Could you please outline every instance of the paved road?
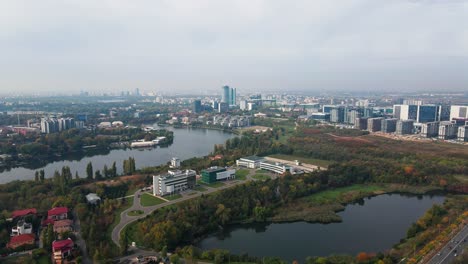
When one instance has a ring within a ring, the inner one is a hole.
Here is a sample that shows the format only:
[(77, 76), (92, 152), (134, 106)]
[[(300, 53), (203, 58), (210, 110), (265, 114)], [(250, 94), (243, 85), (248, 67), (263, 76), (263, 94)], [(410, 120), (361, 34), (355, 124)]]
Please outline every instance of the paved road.
[(82, 252), (82, 263), (85, 264), (91, 264), (92, 262), (88, 254), (85, 240), (82, 238), (81, 231), (80, 221), (75, 211), (72, 212), (74, 220), (74, 224), (76, 239), (76, 243), (81, 250)]
[(460, 255), (464, 249), (468, 244), (468, 243), (464, 241), (468, 238), (468, 225), (465, 225), (463, 229), (457, 234), (453, 237), (451, 241), (447, 243), (439, 253), (434, 256), (431, 260), (426, 263), (430, 264), (448, 264), (452, 262), (455, 258), (455, 254)]
[[(242, 181), (236, 180), (224, 182), (225, 184), (222, 186), (217, 188), (213, 188), (206, 186), (202, 186), (208, 190), (202, 192), (198, 192), (194, 195), (185, 195), (181, 198), (153, 206), (143, 207), (140, 202), (140, 196), (143, 192), (139, 190), (135, 193), (132, 206), (121, 213), (121, 219), (119, 223), (113, 228), (111, 236), (112, 240), (116, 245), (120, 246), (119, 242), (120, 240), (120, 235), (125, 226), (139, 219), (144, 218), (155, 210), (171, 205), (198, 197), (203, 194), (207, 194), (211, 193), (232, 187), (237, 185), (242, 184), (249, 180), (255, 180), (250, 177), (256, 172), (253, 169), (247, 177), (247, 181)], [(129, 216), (127, 213), (136, 210), (140, 210), (144, 212), (142, 215), (134, 216)]]

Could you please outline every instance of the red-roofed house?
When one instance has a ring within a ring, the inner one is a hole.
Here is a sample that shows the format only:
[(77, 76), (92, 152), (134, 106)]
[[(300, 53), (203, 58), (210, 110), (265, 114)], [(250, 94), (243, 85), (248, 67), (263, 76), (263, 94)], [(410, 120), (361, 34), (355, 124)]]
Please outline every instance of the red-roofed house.
[(23, 217), (29, 215), (35, 215), (37, 214), (37, 210), (34, 208), (28, 208), (30, 209), (26, 209), (13, 211), (12, 216), (13, 219), (20, 217)]
[(68, 219), (64, 219), (66, 220), (59, 220), (54, 222), (53, 227), (54, 232), (59, 233), (67, 232), (69, 231), (73, 231), (73, 221)]
[(67, 219), (68, 217), (68, 213), (69, 211), (67, 207), (54, 207), (48, 211), (48, 215), (47, 219), (56, 220), (60, 220)]
[(52, 242), (52, 249), (55, 262), (56, 263), (62, 263), (63, 260), (67, 257), (71, 255), (71, 252), (74, 246), (74, 242), (69, 238), (65, 240), (55, 241)]
[(24, 234), (20, 235), (11, 237), (10, 242), (7, 244), (7, 248), (15, 249), (21, 246), (28, 245), (34, 245), (35, 241), (35, 235), (33, 234)]

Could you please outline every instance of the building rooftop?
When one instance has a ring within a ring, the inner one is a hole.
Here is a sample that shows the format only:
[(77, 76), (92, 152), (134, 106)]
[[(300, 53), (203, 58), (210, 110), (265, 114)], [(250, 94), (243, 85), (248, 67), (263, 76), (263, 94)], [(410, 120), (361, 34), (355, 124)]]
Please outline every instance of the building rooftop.
[(86, 195), (86, 198), (88, 202), (93, 203), (101, 200), (101, 199), (97, 194), (93, 193), (90, 193)]
[(214, 166), (203, 170), (201, 171), (203, 172), (208, 172), (206, 173), (221, 171), (226, 169), (223, 167)]
[(55, 221), (54, 224), (54, 226), (55, 228), (59, 227), (63, 227), (70, 226), (73, 224), (73, 221), (68, 219), (64, 219), (64, 220)]
[(54, 251), (61, 250), (65, 250), (70, 249), (72, 248), (74, 244), (72, 240), (69, 238), (65, 240), (55, 241), (52, 242), (52, 247)]
[(27, 242), (33, 240), (35, 240), (35, 235), (33, 234), (24, 234), (20, 235), (11, 237), (10, 242), (10, 244), (15, 244)]
[(28, 208), (30, 209), (26, 209), (13, 211), (12, 216), (12, 218), (22, 217), (30, 214), (36, 214), (37, 212), (38, 211), (34, 208)]
[(68, 213), (68, 211), (69, 211), (67, 207), (57, 207), (50, 209), (48, 212), (48, 216), (54, 215), (58, 215), (66, 213)]
[(263, 157), (259, 157), (254, 155), (252, 156), (251, 156), (240, 158), (244, 160), (255, 161), (260, 161), (265, 159)]

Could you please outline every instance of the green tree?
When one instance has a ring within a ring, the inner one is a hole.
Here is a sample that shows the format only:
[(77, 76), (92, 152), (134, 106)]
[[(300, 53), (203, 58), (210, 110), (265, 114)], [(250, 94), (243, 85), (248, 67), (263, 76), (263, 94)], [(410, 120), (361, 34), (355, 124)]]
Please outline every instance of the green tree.
[(86, 170), (87, 175), (87, 179), (92, 180), (93, 178), (93, 167), (91, 162), (90, 161), (87, 165)]

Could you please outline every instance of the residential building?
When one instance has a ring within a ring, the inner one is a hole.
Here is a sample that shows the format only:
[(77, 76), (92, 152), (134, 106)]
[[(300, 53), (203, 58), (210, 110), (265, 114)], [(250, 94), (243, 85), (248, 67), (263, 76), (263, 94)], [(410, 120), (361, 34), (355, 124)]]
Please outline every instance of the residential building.
[(468, 125), (463, 125), (465, 126), (460, 126), (458, 129), (458, 140), (464, 142), (468, 142)]
[(369, 118), (368, 121), (367, 125), (367, 129), (369, 132), (373, 132), (380, 131), (382, 125), (381, 125), (383, 118)]
[(440, 122), (439, 127), (438, 138), (443, 140), (452, 139), (457, 137), (457, 132), (458, 132), (456, 124), (449, 121), (443, 121), (445, 122)]
[(448, 121), (452, 121), (455, 118), (468, 118), (468, 106), (456, 105), (452, 105), (450, 111), (450, 120)]
[(211, 183), (222, 180), (230, 179), (234, 179), (236, 170), (233, 169), (229, 170), (223, 167), (219, 167), (215, 166), (201, 171), (201, 177), (202, 181), (207, 183)]
[(59, 220), (54, 222), (53, 227), (54, 232), (59, 233), (69, 232), (73, 231), (73, 221), (69, 219), (65, 219), (63, 220)]
[(393, 118), (391, 119), (386, 119), (382, 120), (381, 127), (381, 131), (385, 133), (392, 133), (396, 131), (396, 129), (397, 119)]
[(219, 113), (223, 113), (228, 112), (229, 108), (229, 105), (227, 103), (221, 102), (218, 105), (218, 111)]
[(52, 250), (53, 256), (55, 263), (63, 263), (64, 260), (69, 256), (71, 256), (72, 250), (74, 246), (74, 242), (69, 237), (68, 239), (62, 240), (57, 241), (57, 240), (52, 242)]
[(260, 169), (271, 171), (276, 173), (281, 174), (292, 171), (291, 170), (291, 167), (288, 165), (276, 162), (265, 161), (261, 161), (263, 162), (260, 162)]
[(360, 117), (362, 118), (356, 118), (355, 123), (355, 128), (358, 129), (363, 130), (367, 130), (368, 118)]
[(259, 168), (262, 161), (264, 161), (264, 158), (256, 156), (247, 156), (249, 157), (240, 158), (240, 159), (236, 161), (237, 166), (250, 168), (254, 169), (255, 168)]
[(7, 244), (7, 248), (14, 249), (15, 249), (22, 246), (29, 245), (34, 245), (35, 243), (35, 235), (33, 234), (24, 234), (20, 235), (11, 237), (9, 243)]
[(421, 136), (427, 138), (435, 137), (438, 135), (439, 129), (439, 122), (430, 122), (422, 124), (421, 131)]
[(398, 135), (402, 135), (413, 134), (414, 121), (412, 120), (398, 120), (396, 126), (396, 134)]
[(183, 171), (179, 170), (169, 170), (167, 174), (153, 176), (153, 194), (156, 196), (164, 196), (164, 195), (177, 193), (189, 189), (193, 189), (196, 183), (196, 172), (193, 170), (187, 170)]
[(362, 116), (361, 112), (357, 109), (353, 109), (347, 112), (347, 123), (355, 125), (356, 118), (358, 118)]
[(101, 202), (101, 198), (95, 193), (90, 193), (86, 195), (86, 199), (88, 204), (90, 204), (95, 205), (100, 203)]
[(48, 215), (47, 219), (50, 220), (55, 220), (53, 221), (67, 219), (68, 217), (68, 213), (69, 211), (67, 207), (55, 207), (48, 211)]
[(32, 234), (33, 232), (33, 228), (31, 223), (28, 223), (23, 220), (19, 220), (16, 226), (12, 228), (12, 231), (11, 236), (16, 236), (26, 234)]
[(11, 216), (13, 219), (23, 217), (25, 217), (29, 215), (35, 215), (37, 214), (37, 210), (34, 208), (28, 208), (30, 209), (17, 210), (12, 212), (12, 216)]

